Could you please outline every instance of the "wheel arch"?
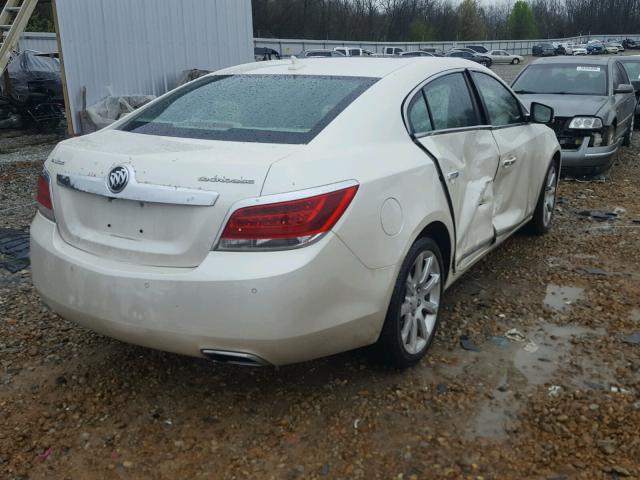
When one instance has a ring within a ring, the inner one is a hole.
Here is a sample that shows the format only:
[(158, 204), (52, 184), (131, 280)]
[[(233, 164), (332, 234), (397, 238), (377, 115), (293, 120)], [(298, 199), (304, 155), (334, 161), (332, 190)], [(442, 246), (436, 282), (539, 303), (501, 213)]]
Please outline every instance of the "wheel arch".
[(420, 238), (430, 237), (438, 245), (445, 263), (445, 270), (444, 274), (445, 278), (445, 283), (448, 278), (452, 264), (453, 249), (451, 236), (449, 230), (443, 222), (437, 220), (430, 223), (422, 229), (416, 237), (413, 243)]

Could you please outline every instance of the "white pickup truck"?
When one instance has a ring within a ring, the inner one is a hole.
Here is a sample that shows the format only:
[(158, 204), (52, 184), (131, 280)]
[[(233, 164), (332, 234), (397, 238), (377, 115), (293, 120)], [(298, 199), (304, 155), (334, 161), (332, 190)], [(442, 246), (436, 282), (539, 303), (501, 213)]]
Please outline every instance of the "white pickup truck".
[(397, 47), (384, 47), (383, 50), (383, 55), (386, 56), (390, 56), (399, 55), (404, 52), (404, 49)]
[(374, 56), (375, 54), (368, 50), (360, 48), (342, 47), (337, 47), (333, 50), (340, 53), (346, 56)]

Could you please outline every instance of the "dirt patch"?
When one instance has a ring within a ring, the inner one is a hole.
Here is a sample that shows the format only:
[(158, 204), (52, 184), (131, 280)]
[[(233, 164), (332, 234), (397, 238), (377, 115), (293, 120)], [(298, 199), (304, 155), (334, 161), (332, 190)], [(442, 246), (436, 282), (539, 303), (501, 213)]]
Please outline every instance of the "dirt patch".
[[(46, 311), (32, 288), (29, 269), (13, 274), (0, 270), (0, 477), (13, 479), (88, 478), (301, 478), (419, 478), (552, 479), (640, 477), (640, 346), (622, 340), (640, 329), (640, 202), (638, 195), (640, 137), (635, 136), (633, 148), (623, 150), (605, 182), (563, 181), (553, 230), (541, 239), (518, 234), (481, 262), (447, 292), (441, 328), (430, 355), (415, 368), (401, 373), (371, 364), (366, 349), (280, 369), (241, 369), (131, 346), (91, 333)], [(0, 163), (0, 227), (26, 231), (34, 211), (32, 193), (42, 160)], [(613, 218), (601, 221), (579, 214), (586, 210), (613, 211), (618, 206), (625, 210)], [(461, 349), (461, 335), (477, 346), (478, 352)]]

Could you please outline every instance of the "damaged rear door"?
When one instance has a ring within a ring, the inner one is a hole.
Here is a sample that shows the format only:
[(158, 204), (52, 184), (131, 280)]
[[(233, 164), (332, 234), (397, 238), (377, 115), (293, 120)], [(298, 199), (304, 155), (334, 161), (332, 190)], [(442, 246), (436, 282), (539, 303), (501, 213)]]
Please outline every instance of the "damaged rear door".
[(489, 246), (494, 241), (494, 230), (492, 221), (494, 205), (494, 178), (499, 160), (499, 153), (489, 127), (482, 124), (478, 106), (470, 92), (468, 80), (464, 72), (459, 71), (439, 76), (426, 84), (409, 105), (408, 116), (417, 139), (439, 164), (451, 200), (456, 231), (456, 264), (460, 263)]

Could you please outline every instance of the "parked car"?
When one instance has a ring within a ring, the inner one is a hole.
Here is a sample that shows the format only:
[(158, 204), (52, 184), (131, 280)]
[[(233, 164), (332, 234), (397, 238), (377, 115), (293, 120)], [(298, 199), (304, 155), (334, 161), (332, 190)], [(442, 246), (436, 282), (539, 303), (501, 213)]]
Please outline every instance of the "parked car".
[(573, 55), (573, 53), (572, 44), (568, 43), (562, 43), (560, 44), (564, 50), (564, 55)]
[(562, 148), (563, 168), (586, 173), (603, 171), (609, 168), (620, 145), (629, 145), (633, 131), (633, 115), (636, 103), (633, 87), (622, 64), (614, 58), (565, 58), (539, 59), (526, 67), (515, 80), (512, 87), (526, 105), (535, 102), (543, 102), (553, 107), (556, 116), (552, 125)]
[(587, 54), (593, 55), (602, 54), (606, 53), (605, 45), (601, 43), (602, 42), (595, 40), (593, 40), (586, 43)]
[(429, 47), (424, 47), (420, 49), (420, 50), (431, 54), (435, 56), (440, 57), (444, 56), (445, 52), (443, 50), (435, 48)]
[(518, 64), (524, 60), (524, 57), (518, 55), (510, 54), (503, 50), (491, 50), (485, 55), (492, 60), (492, 63)]
[(622, 44), (622, 43), (615, 39), (611, 40), (608, 40), (607, 44), (616, 47), (618, 50), (618, 52), (624, 52), (625, 50), (623, 45)]
[(571, 52), (567, 51), (567, 54), (570, 54), (574, 56), (581, 55), (587, 55), (588, 53), (586, 46), (587, 45), (581, 44), (571, 44), (567, 47), (571, 50)]
[(605, 51), (605, 53), (610, 54), (618, 54), (618, 49), (616, 46), (609, 43), (608, 43), (604, 45)]
[(552, 56), (557, 55), (555, 47), (550, 43), (540, 43), (533, 46), (532, 49), (532, 56)]
[(344, 59), (345, 55), (339, 52), (333, 50), (325, 49), (312, 49), (308, 50), (304, 50), (295, 57), (301, 58), (305, 58), (322, 57), (320, 58), (329, 57), (340, 57)]
[(279, 52), (273, 49), (266, 47), (254, 47), (254, 57), (256, 61), (260, 61), (277, 60), (281, 59), (281, 56)]
[(563, 44), (562, 43), (554, 42), (552, 44), (554, 48), (556, 56), (557, 55), (566, 55), (566, 50)]
[(477, 52), (476, 51), (466, 47), (454, 47), (448, 52), (457, 51), (461, 51), (466, 52), (471, 54), (475, 54), (479, 53)]
[(640, 48), (640, 44), (634, 40), (629, 38), (626, 38), (621, 42), (624, 48), (627, 49), (635, 49)]
[(413, 365), (423, 357), (434, 339), (447, 286), (523, 226), (540, 235), (551, 227), (560, 160), (558, 141), (546, 124), (553, 116), (552, 108), (533, 103), (529, 114), (501, 79), (487, 69), (452, 57), (426, 63), (408, 59), (371, 58), (365, 73), (360, 59), (295, 59), (272, 66), (264, 73), (260, 64), (233, 66), (180, 87), (98, 133), (61, 142), (46, 161), (38, 185), (39, 209), (30, 229), (33, 282), (44, 302), (62, 317), (123, 341), (182, 354), (242, 365), (288, 364), (376, 343), (379, 356), (399, 368)]
[(466, 48), (470, 49), (480, 54), (487, 54), (489, 50), (483, 46), (477, 45), (467, 45)]
[(475, 53), (471, 53), (467, 51), (459, 50), (453, 50), (447, 53), (446, 57), (452, 57), (463, 58), (483, 65), (488, 68), (492, 65), (492, 61), (490, 57), (482, 55)]
[(640, 56), (637, 55), (621, 57), (620, 62), (624, 67), (627, 73), (631, 83), (634, 87), (637, 101), (635, 111), (635, 116), (634, 125), (636, 129), (640, 128)]
[(333, 50), (346, 56), (374, 56), (375, 54), (368, 50), (360, 48), (342, 47), (337, 47)]
[(415, 51), (403, 52), (398, 56), (403, 57), (435, 57), (435, 55), (430, 53), (418, 50), (419, 51)]
[(397, 47), (384, 47), (383, 50), (383, 55), (386, 56), (400, 55), (404, 50), (404, 49)]

